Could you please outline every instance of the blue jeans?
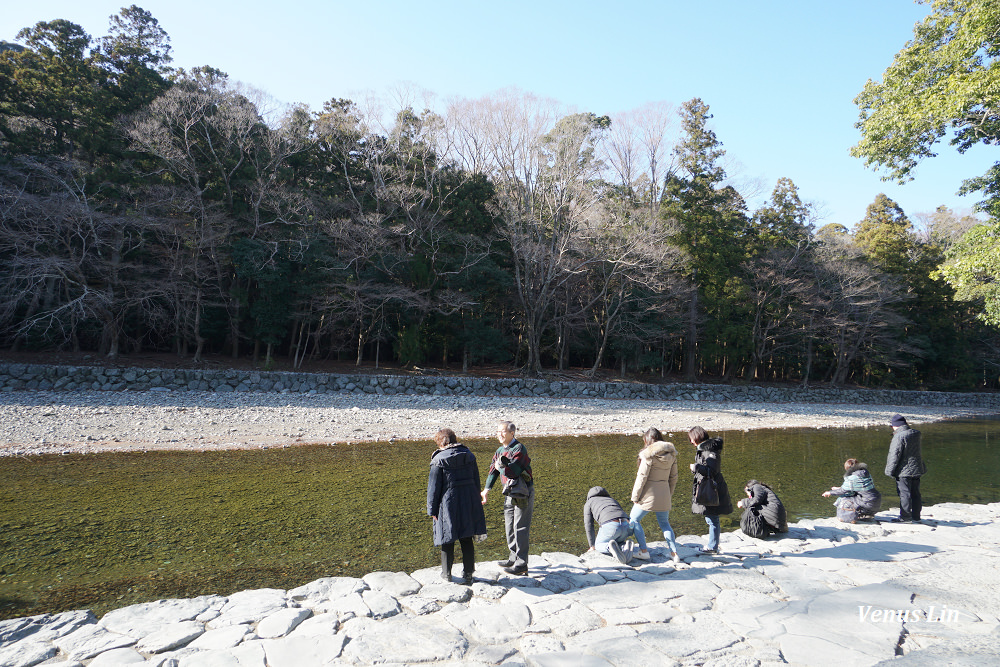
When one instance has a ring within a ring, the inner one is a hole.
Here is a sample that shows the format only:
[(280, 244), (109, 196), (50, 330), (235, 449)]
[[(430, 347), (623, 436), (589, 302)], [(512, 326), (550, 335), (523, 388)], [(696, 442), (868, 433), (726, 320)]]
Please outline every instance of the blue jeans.
[(709, 527), (708, 540), (707, 549), (713, 550), (718, 549), (719, 545), (721, 530), (719, 516), (704, 516), (705, 520)]
[[(673, 530), (669, 522), (669, 511), (655, 511), (657, 522), (672, 553), (677, 553), (677, 547)], [(651, 512), (649, 510), (645, 510), (637, 505), (633, 505), (630, 515), (630, 520), (634, 523), (639, 524), (641, 529), (641, 519)]]
[(641, 551), (647, 549), (644, 532), (640, 524), (636, 522), (622, 521), (612, 521), (601, 525), (595, 537), (595, 550), (604, 553), (609, 553), (608, 545), (613, 541), (623, 544), (630, 536), (634, 535)]

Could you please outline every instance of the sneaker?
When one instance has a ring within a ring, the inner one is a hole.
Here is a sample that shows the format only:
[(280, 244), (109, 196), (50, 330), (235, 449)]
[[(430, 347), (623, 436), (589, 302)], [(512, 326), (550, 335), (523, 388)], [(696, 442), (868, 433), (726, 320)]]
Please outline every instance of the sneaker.
[(463, 573), (463, 578), (462, 583), (467, 586), (471, 586), (474, 582), (474, 578), (473, 573)]
[(505, 560), (499, 561), (497, 561), (497, 565), (502, 568), (511, 567), (514, 565), (514, 561), (509, 559)]
[(706, 547), (702, 547), (699, 549), (699, 553), (709, 555), (719, 554), (719, 549), (710, 549)]
[(511, 575), (523, 576), (528, 574), (528, 569), (526, 566), (518, 567), (510, 566), (512, 567), (503, 567), (503, 571)]
[(677, 552), (672, 552), (672, 561), (676, 564), (677, 564), (681, 562), (681, 560)]
[(628, 560), (621, 547), (616, 541), (612, 540), (608, 545), (610, 555), (611, 555), (621, 563), (623, 564), (627, 564)]
[(640, 560), (648, 561), (652, 559), (648, 550), (640, 550), (632, 554), (634, 558)]

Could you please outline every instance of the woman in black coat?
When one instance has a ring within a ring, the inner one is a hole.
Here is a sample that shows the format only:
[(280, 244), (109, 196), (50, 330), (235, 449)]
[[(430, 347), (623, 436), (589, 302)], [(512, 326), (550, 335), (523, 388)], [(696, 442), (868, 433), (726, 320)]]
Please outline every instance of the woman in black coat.
[[(696, 448), (695, 463), (689, 466), (694, 474), (692, 497), (692, 513), (703, 515), (709, 527), (708, 544), (701, 549), (701, 553), (718, 553), (721, 530), (719, 516), (732, 513), (733, 509), (726, 482), (721, 472), (721, 454), (723, 447), (722, 438), (711, 438), (702, 426), (696, 426), (689, 430), (689, 439)], [(717, 491), (718, 503), (713, 505), (703, 504), (698, 501), (698, 485), (714, 481)]]
[(741, 519), (741, 528), (748, 536), (756, 538), (763, 538), (773, 533), (783, 533), (788, 531), (786, 513), (782, 502), (772, 488), (754, 479), (747, 482), (744, 489), (748, 498), (738, 501), (737, 506), (745, 510)]
[(427, 496), (427, 514), (432, 517), (434, 544), (441, 547), (442, 578), (450, 582), (454, 558), (454, 544), (457, 539), (462, 546), (463, 582), (467, 585), (472, 585), (475, 566), (473, 538), (478, 535), (486, 536), (486, 523), (480, 495), (480, 478), (475, 456), (467, 447), (457, 442), (456, 434), (450, 429), (442, 429), (434, 436), (438, 449), (431, 457)]

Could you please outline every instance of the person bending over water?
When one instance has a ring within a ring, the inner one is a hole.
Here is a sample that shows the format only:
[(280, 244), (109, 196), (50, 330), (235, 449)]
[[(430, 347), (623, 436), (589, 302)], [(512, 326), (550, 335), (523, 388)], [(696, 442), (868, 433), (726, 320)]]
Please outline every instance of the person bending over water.
[(838, 520), (847, 523), (854, 523), (858, 520), (872, 519), (881, 508), (881, 494), (875, 487), (874, 481), (870, 474), (866, 463), (860, 462), (853, 458), (848, 458), (844, 464), (845, 474), (841, 487), (833, 487), (822, 494), (824, 497), (837, 496), (835, 503)]

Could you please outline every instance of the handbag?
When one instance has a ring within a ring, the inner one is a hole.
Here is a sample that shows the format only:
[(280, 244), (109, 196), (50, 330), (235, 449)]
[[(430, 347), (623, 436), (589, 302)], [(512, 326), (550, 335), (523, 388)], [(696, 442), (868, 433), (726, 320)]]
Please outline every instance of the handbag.
[(529, 497), (530, 493), (530, 488), (520, 475), (516, 478), (507, 478), (503, 485), (502, 490), (503, 495), (507, 496), (513, 499), (525, 499)]
[(707, 507), (718, 506), (720, 501), (719, 497), (717, 484), (713, 476), (706, 475), (702, 475), (701, 479), (696, 483), (695, 494), (695, 503)]

